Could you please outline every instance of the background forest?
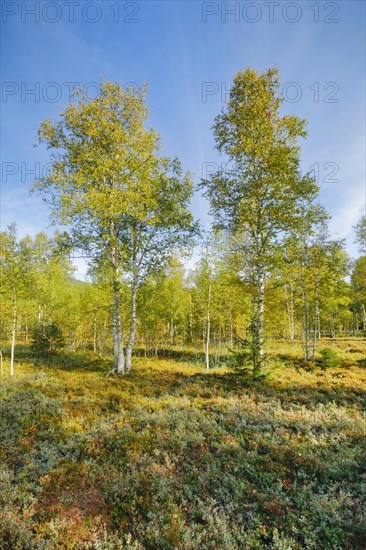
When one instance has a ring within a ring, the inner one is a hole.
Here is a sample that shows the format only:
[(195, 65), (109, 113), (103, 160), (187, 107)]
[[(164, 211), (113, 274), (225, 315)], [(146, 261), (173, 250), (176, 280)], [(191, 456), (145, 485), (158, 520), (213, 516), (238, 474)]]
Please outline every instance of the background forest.
[[(18, 240), (15, 226), (1, 233), (2, 265), (2, 304), (1, 337), (3, 347), (14, 349), (15, 344), (27, 344), (33, 352), (44, 354), (90, 350), (101, 356), (112, 351), (112, 343), (110, 325), (111, 295), (101, 276), (95, 275), (92, 282), (82, 282), (73, 277), (73, 266), (68, 254), (63, 251), (57, 235), (52, 239), (44, 233)], [(231, 249), (229, 238), (222, 234), (216, 235), (203, 244), (201, 257), (192, 269), (185, 268), (185, 261), (174, 254), (164, 268), (149, 276), (141, 283), (137, 300), (136, 354), (147, 356), (169, 355), (170, 351), (189, 351), (197, 361), (202, 361), (208, 345), (211, 366), (225, 365), (229, 358), (229, 350), (234, 352), (249, 335), (251, 292), (235, 265), (235, 249)], [(302, 243), (302, 254), (296, 263), (289, 263), (275, 271), (270, 277), (265, 322), (265, 331), (268, 344), (273, 340), (304, 343), (304, 359), (314, 359), (319, 339), (364, 336), (366, 289), (365, 274), (366, 260), (364, 255), (351, 262), (341, 243), (314, 237), (312, 242)], [(130, 323), (130, 285), (126, 282), (121, 286), (123, 326), (128, 328)], [(288, 254), (295, 254), (289, 245)]]

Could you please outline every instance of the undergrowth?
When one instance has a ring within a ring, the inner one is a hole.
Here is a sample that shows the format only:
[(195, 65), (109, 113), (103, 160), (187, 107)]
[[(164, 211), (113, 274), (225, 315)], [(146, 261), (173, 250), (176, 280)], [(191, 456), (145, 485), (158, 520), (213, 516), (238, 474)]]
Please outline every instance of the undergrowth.
[(4, 374), (1, 386), (0, 479), (0, 549), (187, 549), (365, 549), (366, 502), (366, 463), (365, 434), (366, 372), (364, 360), (364, 342), (360, 341), (324, 343), (325, 348), (332, 347), (339, 360), (337, 366), (303, 368), (300, 349), (278, 342), (267, 351), (278, 366), (264, 381), (252, 381), (224, 368), (217, 368), (206, 375), (201, 365), (169, 358), (135, 358), (134, 370), (124, 377), (104, 377), (110, 368), (110, 359), (83, 354), (45, 358), (24, 355), (12, 381)]

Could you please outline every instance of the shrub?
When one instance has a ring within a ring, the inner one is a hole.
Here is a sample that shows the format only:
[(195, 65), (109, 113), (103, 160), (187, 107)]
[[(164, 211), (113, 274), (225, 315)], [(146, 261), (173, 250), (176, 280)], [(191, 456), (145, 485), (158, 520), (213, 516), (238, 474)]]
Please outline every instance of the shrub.
[(230, 362), (231, 367), (235, 372), (246, 375), (250, 375), (252, 371), (253, 367), (253, 347), (251, 343), (248, 339), (240, 339), (238, 345), (237, 350), (233, 351), (233, 355)]
[[(105, 376), (106, 366), (92, 364), (88, 354), (72, 354), (67, 376), (60, 359), (50, 362), (39, 359), (40, 364), (55, 363), (53, 368), (40, 373), (31, 365), (22, 364), (22, 374), (0, 385), (0, 457), (0, 550), (76, 550), (81, 548), (99, 550), (162, 550), (267, 549), (271, 550), (360, 549), (365, 547), (365, 465), (364, 371), (356, 367), (336, 373), (342, 377), (300, 371), (277, 363), (282, 373), (273, 372), (263, 384), (250, 383), (244, 378), (216, 372), (203, 375), (202, 368), (159, 358), (137, 360), (139, 367), (122, 380)], [(276, 354), (268, 353), (268, 363), (273, 367), (277, 360)]]
[(320, 356), (322, 357), (317, 360), (317, 364), (321, 367), (322, 370), (325, 370), (329, 368), (335, 368), (339, 366), (340, 364), (340, 360), (335, 351), (330, 348), (323, 348), (319, 350)]
[(61, 350), (64, 346), (64, 340), (61, 328), (54, 324), (51, 324), (47, 326), (39, 326), (35, 329), (33, 333), (32, 344), (32, 349), (39, 353), (45, 354), (56, 353)]

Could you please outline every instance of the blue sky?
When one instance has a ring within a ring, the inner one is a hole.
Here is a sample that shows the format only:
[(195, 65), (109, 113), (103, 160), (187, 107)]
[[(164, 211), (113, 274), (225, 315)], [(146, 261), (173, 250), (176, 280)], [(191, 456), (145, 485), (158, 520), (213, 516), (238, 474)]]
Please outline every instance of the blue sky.
[[(126, 2), (122, 1), (12, 1), (2, 0), (1, 65), (2, 90), (1, 103), (1, 159), (2, 163), (1, 228), (16, 220), (21, 235), (49, 229), (48, 208), (39, 197), (28, 194), (35, 172), (41, 171), (48, 160), (47, 150), (35, 147), (39, 123), (48, 116), (56, 117), (69, 101), (72, 81), (86, 88), (91, 98), (95, 93), (95, 85), (101, 78), (118, 82), (122, 85), (148, 83), (152, 125), (161, 133), (166, 154), (179, 156), (185, 169), (193, 172), (196, 183), (211, 163), (221, 162), (215, 153), (211, 127), (215, 116), (221, 109), (234, 74), (250, 65), (260, 70), (278, 65), (286, 99), (282, 109), (308, 119), (309, 138), (303, 143), (302, 163), (304, 170), (315, 170), (321, 188), (320, 199), (332, 216), (331, 229), (334, 236), (346, 238), (348, 251), (355, 256), (357, 251), (353, 243), (352, 227), (365, 211), (365, 5), (362, 1), (235, 2), (161, 1)], [(197, 192), (192, 202), (192, 210), (205, 227), (209, 224), (208, 204)]]

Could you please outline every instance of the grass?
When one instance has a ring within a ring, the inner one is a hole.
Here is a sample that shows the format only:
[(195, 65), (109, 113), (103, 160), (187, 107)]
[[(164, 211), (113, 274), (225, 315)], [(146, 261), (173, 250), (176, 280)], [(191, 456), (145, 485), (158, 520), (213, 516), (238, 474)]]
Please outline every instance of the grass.
[(15, 377), (11, 380), (4, 374), (1, 386), (0, 479), (0, 549), (19, 549), (201, 549), (364, 549), (366, 537), (366, 477), (365, 420), (366, 386), (365, 340), (345, 339), (321, 343), (321, 347), (332, 347), (341, 361), (338, 368), (304, 367), (299, 344), (292, 346), (279, 341), (268, 344), (268, 353), (278, 366), (262, 383), (246, 380), (223, 367), (214, 369), (209, 373), (186, 352), (169, 357), (149, 358), (135, 357), (133, 372), (124, 377), (104, 377), (110, 369), (110, 358), (101, 359), (89, 354), (74, 354), (45, 360), (31, 356), (26, 349), (19, 350)]

